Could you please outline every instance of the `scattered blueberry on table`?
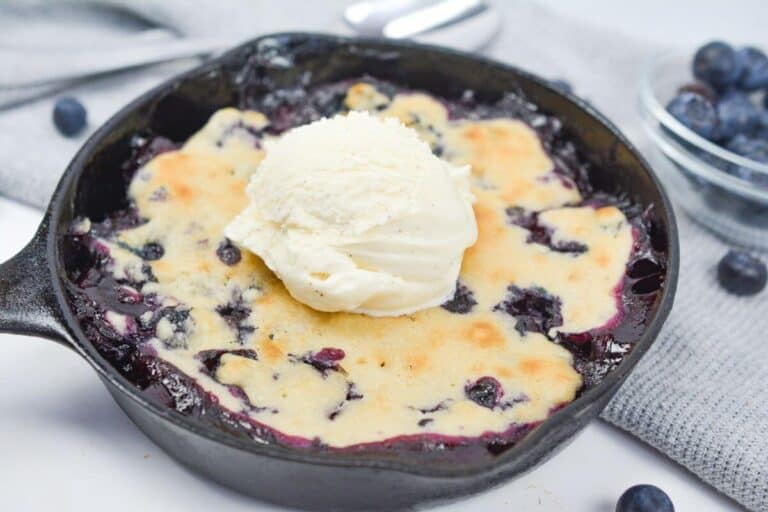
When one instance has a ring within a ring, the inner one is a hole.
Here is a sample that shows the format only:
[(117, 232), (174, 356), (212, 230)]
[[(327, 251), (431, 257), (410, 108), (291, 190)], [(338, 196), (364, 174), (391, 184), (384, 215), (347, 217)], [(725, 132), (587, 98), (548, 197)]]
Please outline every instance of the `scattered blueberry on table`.
[(717, 270), (718, 281), (723, 288), (732, 294), (743, 296), (756, 294), (764, 289), (768, 280), (768, 270), (765, 263), (758, 258), (744, 251), (730, 250), (719, 262)]
[(85, 108), (80, 101), (72, 97), (63, 97), (56, 101), (53, 112), (53, 120), (56, 127), (60, 133), (68, 137), (74, 136), (81, 132), (86, 125), (87, 113)]
[(618, 501), (616, 507), (615, 512), (674, 512), (674, 507), (672, 501), (666, 493), (657, 487), (649, 484), (643, 484), (631, 487), (624, 492)]

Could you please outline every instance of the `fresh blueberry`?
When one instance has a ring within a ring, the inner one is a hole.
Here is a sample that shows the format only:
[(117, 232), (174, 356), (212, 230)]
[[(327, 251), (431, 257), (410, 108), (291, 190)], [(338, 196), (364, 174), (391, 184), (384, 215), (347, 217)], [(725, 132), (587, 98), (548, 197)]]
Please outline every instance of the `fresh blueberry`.
[(746, 134), (757, 128), (759, 121), (759, 114), (757, 109), (746, 94), (733, 90), (722, 96), (716, 107), (718, 121), (717, 132), (718, 139), (730, 139), (739, 134)]
[[(756, 186), (766, 189), (768, 189), (768, 174), (764, 173), (759, 173), (755, 171), (750, 171), (750, 175), (746, 179)], [(747, 223), (750, 224), (754, 222), (761, 222), (761, 216), (763, 219), (763, 225), (765, 220), (765, 215), (768, 211), (768, 207), (764, 205), (758, 206), (757, 211), (760, 213), (753, 214), (747, 213)], [(754, 204), (753, 202), (748, 204)]]
[(739, 77), (741, 70), (736, 57), (736, 53), (731, 46), (726, 43), (718, 41), (707, 43), (696, 52), (693, 62), (693, 73), (696, 78), (705, 82), (717, 89), (723, 89), (735, 83)]
[(768, 271), (765, 263), (756, 257), (744, 251), (731, 250), (719, 261), (717, 272), (720, 285), (729, 292), (736, 295), (753, 295), (761, 291), (766, 285), (768, 278)]
[(758, 117), (758, 129), (756, 132), (760, 138), (764, 138), (768, 139), (768, 110), (760, 110)]
[(465, 393), (470, 400), (483, 407), (493, 409), (499, 402), (504, 393), (501, 385), (496, 378), (488, 376), (483, 376), (473, 383), (468, 384), (465, 388)]
[(225, 265), (232, 266), (240, 262), (241, 258), (241, 250), (233, 244), (227, 237), (218, 245), (216, 253), (219, 258)]
[[(739, 135), (728, 141), (726, 147), (731, 151), (759, 163), (768, 164), (768, 138), (760, 136), (759, 130), (754, 137)], [(747, 167), (730, 164), (728, 172), (761, 187), (768, 187), (768, 175), (759, 172)]]
[(768, 163), (768, 140), (756, 138), (741, 134), (738, 134), (727, 142), (726, 147), (731, 151), (737, 154), (761, 163)]
[(745, 47), (736, 51), (736, 58), (741, 71), (737, 86), (747, 91), (753, 91), (768, 86), (768, 57), (760, 50), (754, 47)]
[(758, 126), (754, 133), (754, 137), (760, 139), (764, 140), (768, 140), (768, 110), (760, 109), (758, 117)]
[(713, 105), (704, 97), (698, 94), (690, 92), (683, 92), (671, 100), (667, 106), (667, 110), (679, 121), (684, 125), (699, 135), (705, 138), (710, 139), (714, 138), (717, 132), (717, 114)]
[(715, 90), (710, 86), (703, 82), (691, 82), (682, 86), (678, 88), (678, 94), (685, 92), (689, 92), (698, 94), (704, 97), (708, 100), (713, 104), (717, 103), (718, 96)]
[(557, 90), (564, 93), (572, 93), (573, 89), (572, 85), (567, 81), (562, 79), (555, 79), (550, 82), (550, 85)]
[(72, 97), (64, 97), (56, 101), (53, 112), (53, 120), (55, 125), (59, 132), (68, 137), (73, 136), (82, 131), (86, 124), (86, 109), (78, 100)]
[(674, 512), (674, 506), (670, 498), (664, 491), (653, 485), (644, 484), (634, 486), (626, 490), (619, 499), (616, 506), (615, 512)]
[(752, 138), (768, 142), (768, 124), (764, 124), (768, 121), (768, 112), (761, 112), (761, 118), (765, 118), (765, 122), (762, 119), (759, 126), (752, 135)]
[(164, 253), (164, 249), (162, 245), (156, 242), (149, 242), (142, 247), (139, 251), (139, 254), (141, 258), (148, 261), (152, 261), (157, 260), (163, 257)]
[[(689, 150), (700, 159), (710, 165), (728, 173), (732, 173), (735, 164), (725, 160), (709, 152), (709, 151), (698, 148), (689, 148)], [(691, 175), (687, 169), (681, 169), (685, 172), (689, 173), (687, 177), (694, 180), (697, 184), (702, 185), (709, 182), (697, 177), (697, 175)]]

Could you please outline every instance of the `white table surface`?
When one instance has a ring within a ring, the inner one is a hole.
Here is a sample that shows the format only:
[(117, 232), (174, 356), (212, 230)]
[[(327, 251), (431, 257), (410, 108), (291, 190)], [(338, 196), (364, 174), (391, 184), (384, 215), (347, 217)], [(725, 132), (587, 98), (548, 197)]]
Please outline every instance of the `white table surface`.
[[(244, 511), (279, 510), (202, 479), (176, 464), (137, 430), (112, 401), (90, 367), (67, 348), (44, 340), (0, 334), (4, 355), (0, 360), (0, 493), (0, 510), (14, 512), (53, 510), (62, 511)], [(651, 448), (600, 420), (594, 422), (554, 459), (526, 475), (486, 493), (443, 506), (439, 510), (610, 512), (623, 489), (638, 483), (653, 483), (667, 490), (679, 512), (694, 511), (739, 510), (736, 504), (696, 479), (693, 475)], [(678, 43), (694, 43), (716, 35), (741, 42), (766, 42), (764, 27), (766, 16), (754, 15), (766, 10), (761, 0), (729, 2), (647, 0), (630, 5), (609, 0), (545, 1), (558, 10), (598, 25), (618, 27), (638, 36)], [(9, 258), (27, 242), (41, 218), (41, 213), (0, 197), (0, 261)]]

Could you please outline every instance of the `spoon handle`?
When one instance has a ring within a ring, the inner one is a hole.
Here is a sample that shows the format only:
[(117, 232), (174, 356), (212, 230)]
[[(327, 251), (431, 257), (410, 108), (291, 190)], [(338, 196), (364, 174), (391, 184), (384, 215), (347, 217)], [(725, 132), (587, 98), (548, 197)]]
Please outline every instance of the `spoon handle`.
[(359, 34), (370, 37), (407, 38), (449, 25), (458, 23), (488, 8), (485, 0), (368, 0), (352, 4), (344, 11), (344, 18), (348, 25)]
[(0, 69), (13, 70), (0, 75), (0, 88), (15, 88), (48, 84), (127, 69), (185, 58), (206, 55), (230, 46), (233, 42), (220, 39), (189, 39), (174, 41), (164, 41), (158, 44), (136, 45), (129, 48), (104, 50), (96, 49), (84, 51), (61, 50), (35, 51), (6, 48), (0, 48)]

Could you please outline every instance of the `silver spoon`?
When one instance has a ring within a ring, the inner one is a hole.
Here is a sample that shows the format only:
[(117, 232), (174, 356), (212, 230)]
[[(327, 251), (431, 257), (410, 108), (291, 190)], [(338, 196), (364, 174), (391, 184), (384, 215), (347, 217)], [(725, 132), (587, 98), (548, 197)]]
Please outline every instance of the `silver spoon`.
[(457, 23), (481, 12), (488, 7), (483, 0), (371, 0), (356, 3), (348, 7), (344, 13), (344, 18), (353, 30), (359, 34), (370, 37), (384, 37), (397, 39), (412, 37), (453, 23)]
[(344, 11), (344, 18), (348, 25), (358, 34), (370, 37), (383, 37), (399, 39), (410, 38), (420, 42), (451, 47), (468, 51), (476, 51), (487, 45), (500, 28), (501, 20), (498, 10), (482, 0), (370, 0), (353, 4)]

